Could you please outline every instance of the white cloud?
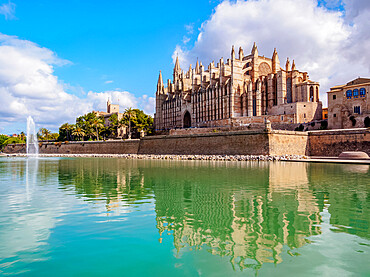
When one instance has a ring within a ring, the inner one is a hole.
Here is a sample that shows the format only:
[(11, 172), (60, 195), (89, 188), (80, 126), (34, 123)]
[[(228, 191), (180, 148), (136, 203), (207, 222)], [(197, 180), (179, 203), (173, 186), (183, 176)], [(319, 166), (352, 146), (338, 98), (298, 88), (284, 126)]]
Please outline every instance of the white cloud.
[(107, 84), (110, 84), (114, 82), (113, 80), (108, 80), (103, 83)]
[(187, 31), (188, 34), (193, 34), (194, 30), (194, 23), (190, 23), (192, 24), (188, 24), (184, 26), (186, 31)]
[(345, 83), (358, 76), (370, 76), (370, 70), (369, 62), (370, 33), (367, 28), (370, 24), (370, 1), (340, 1), (332, 0), (326, 1), (328, 5), (346, 8), (343, 13), (337, 10), (331, 10), (318, 4), (315, 0), (252, 0), (232, 2), (225, 1), (218, 5), (209, 20), (203, 22), (197, 39), (192, 47), (177, 45), (173, 55), (174, 59), (178, 53), (181, 67), (186, 69), (190, 63), (194, 63), (198, 56), (205, 65), (213, 60), (217, 61), (221, 57), (229, 58), (232, 44), (237, 48), (241, 45), (248, 54), (255, 40), (258, 47), (260, 55), (271, 56), (275, 46), (279, 55), (281, 64), (284, 65), (287, 57), (294, 59), (299, 70), (308, 71), (312, 80), (319, 81), (321, 85), (321, 97), (325, 106), (327, 97), (325, 92), (332, 86)]
[(126, 91), (88, 92), (85, 98), (81, 98), (66, 91), (71, 88), (68, 84), (64, 84), (54, 73), (54, 67), (64, 65), (71, 62), (60, 59), (50, 50), (39, 46), (29, 41), (19, 39), (17, 37), (0, 34), (0, 130), (3, 132), (14, 124), (25, 121), (25, 118), (29, 115), (33, 116), (39, 127), (44, 127), (56, 130), (62, 123), (67, 122), (73, 123), (78, 116), (94, 110), (106, 111), (106, 102), (109, 96), (113, 102), (119, 102), (122, 108), (132, 107), (144, 109), (148, 113), (153, 114), (154, 110), (153, 101), (146, 96), (138, 97)]
[(4, 15), (5, 17), (5, 19), (14, 19), (15, 17), (15, 9), (16, 5), (10, 1), (7, 3), (3, 3), (5, 4), (0, 5), (0, 14)]

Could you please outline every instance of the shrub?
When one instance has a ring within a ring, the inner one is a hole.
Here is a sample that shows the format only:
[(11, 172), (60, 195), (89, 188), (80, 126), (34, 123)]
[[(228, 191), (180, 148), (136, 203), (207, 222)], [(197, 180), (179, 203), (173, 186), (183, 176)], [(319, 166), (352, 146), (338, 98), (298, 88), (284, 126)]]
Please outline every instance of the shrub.
[(303, 131), (304, 129), (304, 127), (301, 123), (299, 126), (295, 128), (295, 131)]
[(321, 121), (320, 131), (321, 130), (326, 130), (328, 126), (328, 124), (327, 120), (325, 120)]

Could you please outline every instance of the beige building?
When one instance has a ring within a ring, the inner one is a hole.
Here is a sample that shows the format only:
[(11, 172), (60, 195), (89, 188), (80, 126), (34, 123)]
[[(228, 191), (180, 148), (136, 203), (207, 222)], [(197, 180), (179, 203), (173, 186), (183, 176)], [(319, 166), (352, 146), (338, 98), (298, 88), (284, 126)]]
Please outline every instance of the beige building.
[[(370, 78), (358, 78), (352, 81), (351, 81), (344, 85), (332, 87), (328, 93), (328, 128), (331, 129), (353, 128), (360, 127), (369, 127), (370, 122), (370, 102), (368, 96), (370, 88)], [(365, 120), (369, 123), (365, 124)]]
[(160, 72), (157, 85), (156, 98), (155, 128), (158, 130), (178, 128), (214, 126), (229, 126), (236, 122), (241, 125), (247, 123), (261, 122), (265, 119), (269, 119), (273, 123), (305, 123), (315, 120), (320, 120), (322, 116), (322, 105), (319, 99), (319, 83), (310, 80), (307, 72), (298, 71), (293, 59), (292, 65), (288, 58), (284, 68), (280, 68), (280, 62), (275, 48), (271, 59), (260, 55), (254, 43), (251, 53), (245, 56), (241, 47), (236, 58), (234, 47), (232, 47), (231, 56), (225, 63), (222, 57), (216, 65), (213, 61), (206, 70), (203, 65), (197, 61), (195, 68), (190, 65), (188, 71), (182, 71), (177, 57), (173, 74), (173, 80), (168, 80), (165, 88)]
[[(108, 98), (107, 105), (107, 112), (99, 111), (93, 111), (98, 117), (102, 116), (104, 119), (104, 126), (108, 126), (111, 124), (109, 120), (109, 119), (113, 114), (117, 114), (117, 117), (118, 121), (122, 119), (123, 117), (123, 113), (120, 113), (119, 110), (119, 105), (117, 104), (112, 104), (110, 100)], [(120, 138), (124, 137), (126, 134), (126, 127), (124, 126), (117, 129), (117, 137)]]

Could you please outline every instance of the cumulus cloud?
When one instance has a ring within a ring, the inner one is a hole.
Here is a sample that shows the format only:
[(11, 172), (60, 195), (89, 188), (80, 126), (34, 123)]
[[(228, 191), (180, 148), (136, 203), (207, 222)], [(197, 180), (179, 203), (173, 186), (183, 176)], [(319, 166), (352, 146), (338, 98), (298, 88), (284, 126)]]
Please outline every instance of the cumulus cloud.
[(0, 14), (5, 16), (5, 19), (14, 19), (15, 17), (15, 9), (16, 5), (10, 1), (7, 3), (3, 3), (5, 4), (0, 5)]
[(284, 65), (287, 57), (294, 59), (299, 70), (308, 71), (312, 80), (319, 81), (321, 85), (321, 98), (326, 105), (326, 92), (332, 86), (344, 83), (358, 76), (370, 76), (369, 58), (370, 34), (367, 29), (370, 24), (370, 1), (330, 0), (320, 6), (316, 0), (251, 0), (233, 2), (225, 1), (218, 5), (209, 19), (203, 23), (195, 43), (191, 47), (184, 45), (177, 45), (173, 55), (174, 60), (178, 54), (182, 68), (187, 68), (190, 63), (194, 63), (198, 56), (206, 64), (222, 57), (229, 58), (232, 45), (244, 47), (244, 53), (248, 53), (255, 40), (259, 50), (259, 54), (271, 57), (275, 46), (279, 55), (281, 64)]
[(8, 129), (13, 125), (25, 121), (26, 116), (31, 115), (40, 126), (49, 128), (56, 130), (61, 123), (65, 122), (69, 122), (73, 123), (77, 116), (84, 114), (93, 110), (106, 110), (106, 102), (109, 96), (113, 102), (119, 102), (122, 109), (129, 107), (138, 107), (144, 109), (148, 113), (153, 114), (154, 106), (147, 104), (152, 102), (151, 98), (145, 97), (137, 97), (131, 93), (126, 91), (88, 92), (83, 99), (69, 92), (70, 86), (62, 82), (54, 73), (54, 67), (64, 65), (71, 62), (58, 58), (53, 52), (46, 48), (41, 47), (34, 43), (11, 36), (0, 34), (0, 131), (3, 132)]

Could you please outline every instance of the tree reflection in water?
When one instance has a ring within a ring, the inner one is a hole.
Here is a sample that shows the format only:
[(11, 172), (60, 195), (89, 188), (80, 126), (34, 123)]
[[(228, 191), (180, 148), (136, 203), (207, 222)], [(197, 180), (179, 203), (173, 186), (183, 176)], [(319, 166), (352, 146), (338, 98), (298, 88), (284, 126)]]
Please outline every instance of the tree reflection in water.
[(87, 201), (98, 202), (105, 201), (104, 215), (115, 215), (135, 209), (139, 209), (142, 203), (154, 203), (156, 215), (156, 227), (159, 233), (159, 243), (172, 237), (178, 255), (183, 251), (204, 249), (214, 255), (228, 256), (233, 267), (259, 269), (263, 263), (282, 263), (282, 253), (287, 252), (291, 255), (299, 255), (299, 248), (310, 242), (310, 237), (321, 234), (322, 213), (325, 208), (330, 214), (330, 224), (336, 227), (333, 231), (351, 233), (368, 238), (368, 204), (369, 190), (366, 184), (369, 174), (369, 169), (364, 167), (349, 170), (347, 166), (281, 162), (220, 162), (198, 161), (172, 161), (101, 159), (77, 159), (75, 160), (59, 160), (59, 180), (62, 189), (73, 189), (77, 195)]

